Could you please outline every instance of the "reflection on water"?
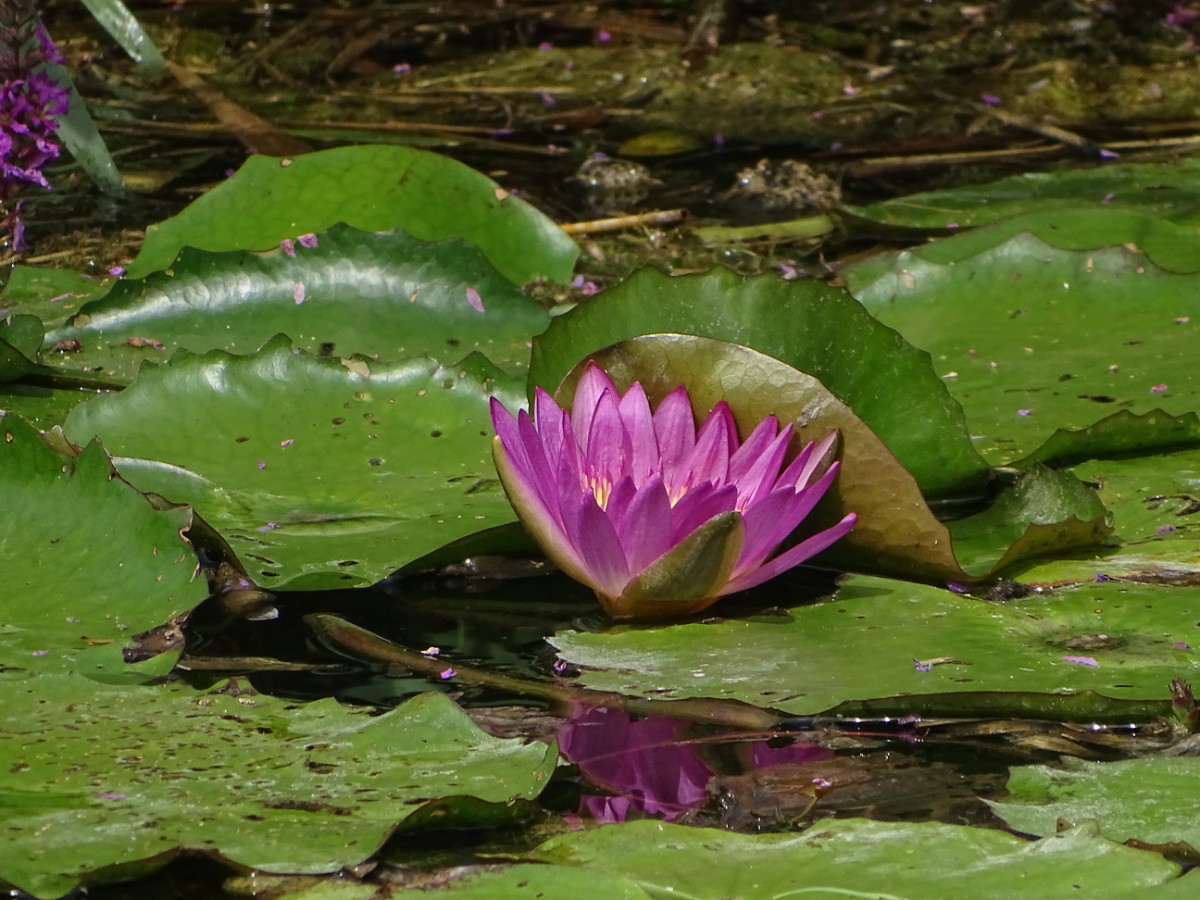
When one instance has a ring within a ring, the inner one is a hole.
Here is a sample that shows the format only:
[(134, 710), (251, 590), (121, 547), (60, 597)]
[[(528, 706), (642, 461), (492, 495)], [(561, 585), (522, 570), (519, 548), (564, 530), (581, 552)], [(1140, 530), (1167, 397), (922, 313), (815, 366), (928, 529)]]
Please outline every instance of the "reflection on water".
[[(687, 812), (697, 810), (713, 798), (708, 786), (714, 777), (727, 774), (730, 766), (745, 771), (786, 764), (800, 764), (835, 758), (833, 751), (814, 743), (790, 742), (777, 747), (765, 740), (731, 742), (703, 738), (692, 723), (656, 715), (635, 721), (622, 710), (582, 705), (557, 734), (561, 754), (576, 766), (592, 785), (609, 793), (583, 796), (579, 811), (604, 823), (651, 815), (671, 822)], [(727, 752), (721, 753), (725, 766), (716, 762), (715, 747)]]

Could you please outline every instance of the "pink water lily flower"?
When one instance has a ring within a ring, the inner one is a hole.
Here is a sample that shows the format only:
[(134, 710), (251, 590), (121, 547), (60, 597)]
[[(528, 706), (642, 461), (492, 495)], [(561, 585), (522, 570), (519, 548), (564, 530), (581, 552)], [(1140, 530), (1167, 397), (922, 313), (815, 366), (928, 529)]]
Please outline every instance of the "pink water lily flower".
[(830, 462), (838, 435), (834, 432), (816, 444), (810, 443), (783, 469), (793, 426), (789, 423), (781, 431), (775, 417), (764, 419), (740, 445), (732, 412), (724, 400), (716, 405), (697, 433), (690, 398), (682, 385), (671, 393), (652, 411), (642, 386), (635, 381), (622, 396), (605, 371), (590, 362), (578, 382), (571, 412), (562, 409), (539, 387), (532, 418), (524, 410), (515, 417), (493, 398), (494, 454), (501, 482), (519, 517), (550, 559), (570, 576), (594, 589), (604, 609), (617, 618), (670, 618), (701, 610), (721, 596), (753, 587), (821, 552), (851, 530), (857, 518), (854, 513), (772, 558), (777, 547), (802, 521), (831, 486), (840, 463)]

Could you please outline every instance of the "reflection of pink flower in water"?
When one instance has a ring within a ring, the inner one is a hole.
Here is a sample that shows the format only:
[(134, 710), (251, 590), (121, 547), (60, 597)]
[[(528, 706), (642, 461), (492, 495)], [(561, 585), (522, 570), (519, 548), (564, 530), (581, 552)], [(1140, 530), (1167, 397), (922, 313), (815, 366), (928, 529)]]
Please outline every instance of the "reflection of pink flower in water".
[(685, 615), (704, 608), (723, 595), (749, 589), (821, 552), (850, 531), (856, 520), (855, 513), (775, 556), (775, 550), (808, 515), (836, 478), (835, 431), (817, 444), (807, 444), (790, 464), (784, 465), (793, 430), (768, 416), (741, 442), (730, 406), (720, 401), (697, 432), (690, 396), (681, 385), (652, 411), (642, 386), (635, 381), (622, 396), (606, 373), (592, 361), (579, 379), (570, 413), (538, 388), (533, 419), (523, 411), (516, 417), (492, 400), (492, 419), (497, 435), (493, 447), (499, 477), (518, 515), (544, 551), (564, 572), (592, 588), (607, 611), (618, 618), (660, 618)]
[[(703, 805), (709, 797), (707, 786), (714, 773), (698, 754), (697, 747), (681, 736), (691, 725), (686, 721), (654, 715), (634, 722), (624, 711), (600, 707), (585, 707), (571, 718), (557, 736), (562, 755), (577, 766), (590, 783), (610, 794), (584, 796), (579, 810), (602, 822), (617, 822), (642, 815), (657, 816), (669, 821)], [(752, 742), (748, 758), (754, 767), (828, 759), (834, 754), (819, 745), (799, 743), (773, 749), (764, 741)]]

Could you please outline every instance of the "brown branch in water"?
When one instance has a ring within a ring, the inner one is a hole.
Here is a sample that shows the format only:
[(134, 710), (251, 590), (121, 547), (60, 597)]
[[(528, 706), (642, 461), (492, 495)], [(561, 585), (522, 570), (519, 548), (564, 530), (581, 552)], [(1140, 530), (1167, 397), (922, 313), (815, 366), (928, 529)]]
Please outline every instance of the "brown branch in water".
[(569, 235), (604, 233), (625, 230), (650, 225), (671, 225), (682, 221), (687, 215), (687, 210), (682, 208), (662, 210), (633, 215), (629, 215), (589, 221), (561, 224), (561, 229)]
[(308, 152), (312, 149), (307, 143), (286, 134), (274, 125), (231, 100), (192, 71), (168, 61), (169, 69), (179, 82), (205, 104), (226, 129), (251, 151), (276, 156), (289, 156)]
[(566, 713), (573, 704), (582, 703), (622, 710), (634, 715), (663, 715), (708, 724), (725, 726), (752, 731), (772, 731), (779, 728), (780, 716), (736, 700), (704, 699), (658, 700), (630, 697), (614, 692), (593, 690), (572, 685), (511, 675), (424, 655), (404, 648), (336, 616), (325, 614), (313, 614), (304, 617), (305, 623), (320, 637), (361, 660), (399, 666), (436, 681), (443, 681), (446, 670), (452, 668), (454, 682), (544, 700)]

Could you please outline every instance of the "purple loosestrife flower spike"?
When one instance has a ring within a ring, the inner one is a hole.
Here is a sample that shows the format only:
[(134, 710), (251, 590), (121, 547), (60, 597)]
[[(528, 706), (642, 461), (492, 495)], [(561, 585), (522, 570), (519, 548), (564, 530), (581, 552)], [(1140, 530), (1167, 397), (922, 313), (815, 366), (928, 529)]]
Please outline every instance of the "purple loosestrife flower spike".
[(0, 100), (0, 240), (10, 237), (15, 251), (24, 249), (24, 229), (20, 214), (18, 195), (30, 185), (50, 188), (42, 169), (47, 163), (58, 157), (60, 150), (53, 133), (59, 128), (58, 118), (66, 114), (70, 92), (52, 80), (43, 63), (63, 63), (63, 58), (45, 31), (32, 4), (21, 0), (0, 0)]
[(652, 411), (642, 386), (636, 382), (622, 395), (599, 365), (589, 362), (578, 383), (571, 412), (564, 411), (539, 387), (532, 417), (523, 411), (514, 416), (492, 399), (493, 454), (501, 482), (519, 517), (550, 559), (570, 576), (594, 589), (604, 609), (618, 619), (676, 618), (703, 609), (721, 596), (753, 587), (821, 552), (849, 532), (857, 520), (854, 513), (779, 554), (772, 555), (824, 495), (837, 475), (839, 462), (831, 461), (838, 433), (806, 446), (784, 467), (793, 427), (768, 416), (740, 443), (732, 413), (722, 400), (697, 431), (687, 390), (679, 386)]

